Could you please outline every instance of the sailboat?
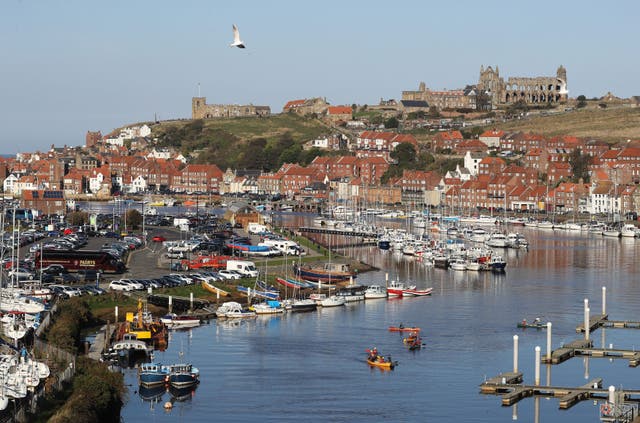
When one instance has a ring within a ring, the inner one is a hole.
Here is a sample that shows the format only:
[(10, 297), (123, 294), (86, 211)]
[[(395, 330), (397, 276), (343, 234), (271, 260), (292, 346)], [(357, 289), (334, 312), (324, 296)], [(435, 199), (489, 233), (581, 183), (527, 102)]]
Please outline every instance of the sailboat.
[[(250, 310), (254, 311), (257, 315), (267, 315), (280, 314), (284, 312), (284, 308), (281, 302), (278, 300), (280, 295), (279, 291), (275, 291), (268, 286), (266, 282), (259, 280), (257, 275), (255, 285), (252, 293), (261, 298), (265, 298), (265, 301), (250, 306)], [(265, 264), (264, 279), (267, 280), (268, 258)]]

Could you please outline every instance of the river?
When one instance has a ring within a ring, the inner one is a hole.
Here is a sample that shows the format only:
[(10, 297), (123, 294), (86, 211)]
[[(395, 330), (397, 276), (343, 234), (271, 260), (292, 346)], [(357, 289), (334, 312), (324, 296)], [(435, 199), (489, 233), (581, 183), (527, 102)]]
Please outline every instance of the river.
[[(374, 300), (310, 313), (290, 314), (239, 321), (215, 321), (186, 332), (173, 332), (166, 352), (156, 352), (156, 360), (165, 363), (189, 361), (201, 370), (201, 384), (186, 399), (174, 400), (168, 391), (153, 401), (144, 400), (139, 394), (135, 369), (124, 370), (130, 393), (121, 414), (124, 422), (155, 421), (293, 422), (304, 421), (445, 421), (490, 422), (524, 421), (571, 422), (599, 421), (599, 404), (584, 400), (568, 410), (560, 410), (557, 398), (526, 398), (513, 407), (502, 407), (500, 396), (479, 394), (479, 386), (485, 379), (513, 369), (513, 335), (519, 335), (519, 368), (526, 384), (534, 384), (534, 347), (539, 346), (546, 353), (546, 330), (516, 329), (517, 322), (538, 316), (553, 323), (553, 348), (580, 337), (574, 329), (582, 322), (585, 297), (590, 300), (592, 315), (600, 310), (603, 285), (607, 288), (607, 310), (611, 320), (637, 320), (640, 303), (638, 254), (640, 240), (606, 238), (589, 234), (518, 228), (530, 242), (529, 250), (504, 250), (508, 265), (505, 273), (466, 272), (438, 269), (371, 247), (350, 249), (349, 253), (381, 270), (358, 275), (359, 284), (384, 283), (385, 276), (413, 281), (420, 287), (434, 287), (433, 296), (392, 300)], [(574, 358), (557, 366), (541, 365), (541, 383), (559, 386), (579, 386), (594, 378), (603, 377), (603, 386), (638, 388), (637, 369), (629, 368), (626, 359)], [(596, 347), (612, 344), (617, 348), (634, 349), (640, 347), (640, 331), (628, 329), (599, 329), (591, 334)], [(401, 323), (422, 327), (425, 348), (413, 352), (406, 349), (397, 333), (388, 332), (386, 327)], [(369, 368), (365, 361), (365, 349), (372, 347), (400, 362), (392, 372)], [(163, 403), (173, 401), (173, 410), (164, 411)]]

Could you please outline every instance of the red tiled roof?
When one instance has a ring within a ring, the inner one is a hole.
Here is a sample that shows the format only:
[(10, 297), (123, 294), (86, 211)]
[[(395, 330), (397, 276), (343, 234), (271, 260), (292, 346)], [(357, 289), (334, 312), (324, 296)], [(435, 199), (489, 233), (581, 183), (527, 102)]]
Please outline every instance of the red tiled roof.
[(331, 115), (342, 114), (351, 114), (352, 112), (352, 108), (348, 106), (330, 106), (329, 108), (328, 106), (327, 114)]

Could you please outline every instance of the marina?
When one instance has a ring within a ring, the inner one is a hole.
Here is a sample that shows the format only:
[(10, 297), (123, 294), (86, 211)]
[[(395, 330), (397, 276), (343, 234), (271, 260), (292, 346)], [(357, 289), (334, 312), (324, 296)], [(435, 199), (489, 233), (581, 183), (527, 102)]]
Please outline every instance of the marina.
[[(209, 411), (205, 397), (215, 391), (221, 406), (215, 409), (225, 420), (240, 421), (251, 418), (252, 412), (242, 410), (237, 394), (249, 395), (253, 406), (269, 411), (260, 414), (268, 421), (279, 421), (284, 413), (297, 419), (325, 422), (328, 416), (324, 404), (331, 404), (331, 415), (362, 422), (367, 418), (352, 414), (367, 409), (372, 413), (401, 421), (449, 420), (452, 412), (429, 404), (453, 404), (449, 396), (453, 391), (465, 405), (454, 413), (458, 421), (512, 421), (514, 414), (526, 421), (598, 421), (608, 390), (601, 386), (593, 389), (593, 380), (630, 389), (637, 385), (628, 360), (593, 359), (586, 349), (595, 346), (574, 345), (573, 360), (566, 359), (559, 367), (545, 364), (549, 381), (553, 372), (555, 381), (538, 387), (527, 380), (534, 372), (533, 346), (544, 344), (547, 331), (514, 328), (523, 315), (538, 315), (553, 323), (554, 346), (559, 350), (570, 343), (576, 332), (575, 322), (580, 314), (583, 298), (599, 296), (603, 278), (607, 280), (610, 311), (632, 323), (638, 302), (624, 293), (639, 270), (632, 259), (637, 249), (633, 239), (583, 236), (578, 233), (546, 232), (524, 228), (520, 231), (529, 239), (529, 249), (505, 249), (502, 253), (508, 265), (504, 272), (460, 272), (425, 265), (422, 260), (373, 247), (349, 248), (350, 255), (381, 270), (358, 274), (357, 284), (385, 286), (385, 273), (392, 279), (404, 281), (422, 290), (434, 288), (428, 298), (382, 299), (347, 302), (343, 307), (321, 307), (305, 313), (267, 313), (248, 319), (218, 319), (205, 326), (170, 334), (170, 348), (156, 352), (156, 361), (178, 363), (177, 346), (184, 344), (184, 359), (198, 364), (202, 381), (187, 401), (174, 403), (174, 410), (167, 414), (143, 398), (129, 402), (123, 411), (124, 421), (134, 421), (151, 413), (157, 421), (169, 421), (174, 412), (188, 413), (190, 419), (204, 418)], [(513, 405), (498, 407), (474, 392), (472, 379), (479, 383), (489, 375), (498, 373), (499, 367), (513, 354), (507, 340), (515, 333), (519, 334), (523, 357), (517, 375), (502, 374), (497, 383), (504, 385), (500, 394), (509, 394)], [(331, 361), (332, 368), (323, 370), (324, 377), (349, 378), (340, 384), (341, 394), (338, 398), (327, 391), (328, 385), (321, 379), (307, 377), (309, 369), (295, 358), (303, 355), (314, 361)], [(392, 372), (374, 367), (362, 373), (362, 350), (371, 345), (390, 355), (395, 364)], [(359, 395), (369, 384), (371, 389), (387, 391), (402, 388), (391, 397), (401, 410), (393, 411)], [(408, 328), (419, 327), (424, 344), (420, 349), (410, 350), (403, 341), (404, 336), (387, 330), (401, 322)], [(294, 391), (290, 381), (305, 378), (304, 391), (296, 393), (305, 406), (304, 412), (277, 401)], [(607, 332), (607, 344), (615, 344), (617, 348), (606, 348), (612, 355), (620, 346), (632, 344), (627, 338), (637, 332), (613, 330), (602, 326)], [(225, 381), (233, 380), (232, 389), (216, 389), (210, 382), (215, 378)], [(595, 319), (600, 313), (591, 313), (589, 327), (593, 330), (608, 321)], [(558, 396), (559, 402), (539, 402), (544, 396)], [(436, 387), (445, 381), (450, 388), (445, 394)], [(169, 398), (165, 392), (154, 400), (161, 403)], [(425, 404), (418, 412), (410, 406), (415, 403)], [(571, 253), (558, 255), (558, 248)], [(558, 414), (561, 407), (572, 407)], [(487, 308), (501, 313), (487, 313)], [(581, 399), (597, 400), (592, 404)], [(612, 269), (606, 262), (617, 264)], [(535, 298), (530, 293), (537, 287)]]

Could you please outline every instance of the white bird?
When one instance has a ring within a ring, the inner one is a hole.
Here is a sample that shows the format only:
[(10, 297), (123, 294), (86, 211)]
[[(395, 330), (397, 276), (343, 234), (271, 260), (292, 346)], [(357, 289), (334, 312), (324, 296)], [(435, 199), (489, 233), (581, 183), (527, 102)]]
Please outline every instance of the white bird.
[(233, 29), (234, 39), (232, 44), (230, 44), (230, 47), (234, 47), (243, 48), (244, 50), (245, 46), (244, 44), (240, 39), (240, 37), (238, 28), (234, 23), (233, 25)]

